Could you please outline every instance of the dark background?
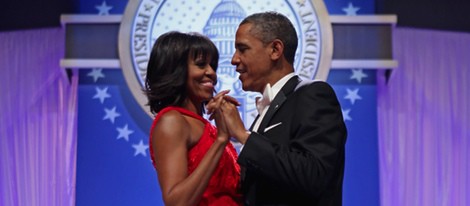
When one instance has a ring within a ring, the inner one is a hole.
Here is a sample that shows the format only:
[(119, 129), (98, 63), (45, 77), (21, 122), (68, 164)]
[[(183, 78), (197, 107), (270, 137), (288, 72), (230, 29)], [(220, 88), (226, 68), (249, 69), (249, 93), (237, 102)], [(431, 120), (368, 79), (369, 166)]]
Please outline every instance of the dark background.
[[(470, 32), (470, 1), (458, 0), (426, 0), (376, 0), (376, 10), (377, 14), (396, 14), (398, 18), (397, 26), (402, 27), (410, 27), (439, 30)], [(0, 10), (0, 31), (28, 29), (48, 27), (60, 27), (60, 15), (78, 13), (73, 9), (78, 7), (78, 0), (18, 0), (10, 1), (6, 0), (1, 3)]]
[(0, 31), (29, 29), (49, 27), (60, 27), (60, 14), (73, 14), (77, 4), (78, 0), (2, 0), (0, 4)]
[(406, 27), (412, 27), (429, 29), (470, 32), (470, 1), (458, 0), (376, 0), (376, 12), (382, 14), (397, 14), (397, 20), (398, 18), (397, 26)]

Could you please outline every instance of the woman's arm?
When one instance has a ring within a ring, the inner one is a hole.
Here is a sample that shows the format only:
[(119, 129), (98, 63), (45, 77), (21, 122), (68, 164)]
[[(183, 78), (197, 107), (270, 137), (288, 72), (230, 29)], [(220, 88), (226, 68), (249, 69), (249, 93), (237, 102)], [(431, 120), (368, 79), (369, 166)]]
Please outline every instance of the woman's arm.
[(178, 111), (170, 111), (162, 116), (152, 132), (152, 145), (156, 162), (158, 177), (164, 201), (166, 205), (194, 205), (199, 202), (216, 167), (228, 141), (228, 137), (218, 137), (205, 155), (196, 169), (189, 176), (187, 157), (190, 143), (191, 129), (190, 123)]

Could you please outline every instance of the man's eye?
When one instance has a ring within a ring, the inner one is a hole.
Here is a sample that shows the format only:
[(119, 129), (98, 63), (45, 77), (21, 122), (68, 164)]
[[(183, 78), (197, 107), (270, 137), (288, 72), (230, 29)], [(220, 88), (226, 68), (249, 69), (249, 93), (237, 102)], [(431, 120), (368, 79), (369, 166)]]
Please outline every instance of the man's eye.
[(240, 48), (236, 48), (241, 52), (243, 52), (248, 48), (243, 47), (238, 47)]

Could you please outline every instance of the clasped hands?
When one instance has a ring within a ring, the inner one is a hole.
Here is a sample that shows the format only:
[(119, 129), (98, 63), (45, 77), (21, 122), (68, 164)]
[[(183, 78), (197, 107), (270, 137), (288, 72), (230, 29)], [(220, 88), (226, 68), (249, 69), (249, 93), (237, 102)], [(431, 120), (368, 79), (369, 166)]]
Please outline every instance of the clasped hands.
[(234, 98), (226, 94), (230, 92), (229, 90), (224, 90), (215, 95), (206, 105), (206, 112), (210, 115), (209, 119), (212, 120), (214, 119), (217, 126), (218, 134), (218, 138), (227, 138), (227, 140), (232, 136), (244, 145), (249, 135), (242, 121), (237, 107), (241, 104)]

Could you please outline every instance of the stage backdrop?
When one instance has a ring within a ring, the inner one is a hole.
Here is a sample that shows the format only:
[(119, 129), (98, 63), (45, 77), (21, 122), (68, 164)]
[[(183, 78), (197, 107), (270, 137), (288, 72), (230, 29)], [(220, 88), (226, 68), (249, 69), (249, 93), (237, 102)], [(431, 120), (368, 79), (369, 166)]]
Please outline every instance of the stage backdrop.
[[(90, 69), (80, 69), (79, 76), (78, 103), (78, 131), (76, 201), (76, 206), (101, 205), (113, 205), (117, 206), (138, 205), (163, 205), (157, 179), (157, 175), (150, 161), (148, 145), (148, 135), (152, 119), (138, 106), (126, 84), (121, 68), (110, 69), (92, 68)], [(379, 181), (378, 170), (376, 76), (375, 70), (366, 70), (359, 68), (337, 70), (332, 69), (327, 81), (332, 85), (336, 92), (341, 105), (348, 130), (348, 138), (346, 146), (346, 162), (343, 205), (351, 206), (356, 205), (379, 205)], [(341, 15), (351, 15), (374, 14), (374, 0), (355, 0), (351, 1), (337, 0), (324, 2), (330, 14)], [(101, 15), (118, 14), (123, 14), (127, 2), (116, 0), (80, 0), (78, 6), (81, 14), (97, 14)], [(196, 9), (205, 7), (195, 5), (184, 8), (193, 8), (192, 12), (187, 10), (184, 15), (199, 15), (201, 11)], [(186, 4), (198, 4), (203, 1), (182, 1)], [(264, 4), (269, 1), (260, 3), (253, 0), (253, 4)], [(173, 12), (168, 12), (169, 20)]]

